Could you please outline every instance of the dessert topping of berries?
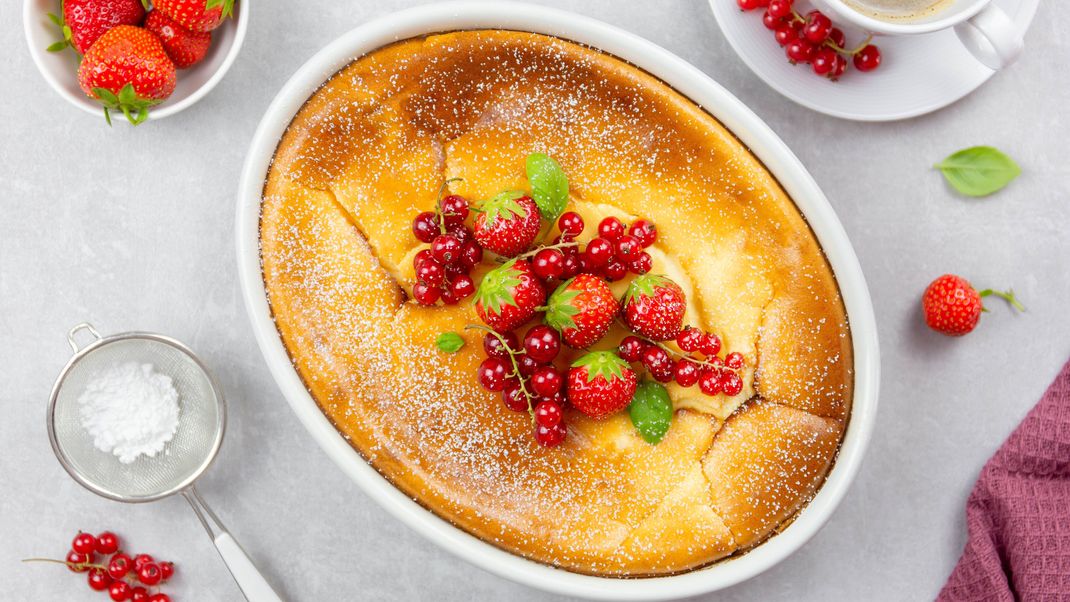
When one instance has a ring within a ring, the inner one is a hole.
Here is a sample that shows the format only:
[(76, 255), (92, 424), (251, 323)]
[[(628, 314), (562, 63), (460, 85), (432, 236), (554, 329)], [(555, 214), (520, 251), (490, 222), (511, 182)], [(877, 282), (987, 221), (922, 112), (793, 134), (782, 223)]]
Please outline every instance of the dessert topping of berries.
[(538, 235), (541, 225), (539, 210), (532, 198), (518, 191), (504, 191), (480, 204), (479, 208), (480, 212), (475, 221), (474, 228), (475, 239), (486, 249), (504, 257), (515, 257), (528, 249)]
[(568, 399), (575, 408), (594, 419), (602, 419), (625, 408), (631, 401), (637, 386), (637, 377), (635, 371), (614, 351), (592, 351), (574, 361), (568, 374), (567, 387)]
[(489, 272), (484, 276), (475, 294), (475, 309), (481, 320), (496, 331), (502, 332), (511, 330), (530, 320), (545, 300), (545, 291), (542, 284), (535, 275), (529, 263), (523, 260), (513, 259)]
[(547, 301), (545, 320), (548, 325), (561, 333), (566, 344), (574, 348), (587, 348), (605, 336), (619, 309), (619, 305), (605, 280), (597, 276), (582, 273), (556, 289)]
[(681, 331), (683, 318), (686, 311), (686, 301), (682, 289), (670, 279), (661, 275), (646, 274), (636, 277), (630, 284), (623, 300), (623, 315), (626, 325), (634, 332), (657, 341), (672, 339)]
[(983, 311), (982, 298), (992, 295), (1002, 298), (1019, 311), (1025, 310), (1012, 291), (999, 291), (988, 289), (979, 292), (965, 279), (956, 275), (946, 274), (937, 278), (927, 287), (922, 300), (923, 310), (926, 323), (933, 330), (949, 336), (962, 336), (974, 330)]
[(422, 212), (414, 218), (412, 229), (414, 236), (422, 242), (430, 244), (430, 248), (421, 251), (414, 256), (413, 265), (417, 281), (413, 287), (413, 298), (422, 305), (434, 305), (441, 299), (446, 305), (455, 304), (476, 292), (475, 284), (469, 273), (483, 260), (483, 249), (474, 239), (473, 234), (463, 222), (469, 214), (468, 201), (459, 195), (443, 196), (449, 183), (455, 180), (446, 180), (440, 189), (435, 211)]

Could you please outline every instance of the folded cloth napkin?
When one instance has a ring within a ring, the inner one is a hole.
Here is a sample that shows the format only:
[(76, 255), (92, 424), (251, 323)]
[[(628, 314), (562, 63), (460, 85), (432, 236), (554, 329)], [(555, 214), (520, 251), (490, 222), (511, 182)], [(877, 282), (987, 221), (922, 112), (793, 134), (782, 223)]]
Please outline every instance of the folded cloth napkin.
[(1042, 398), (984, 467), (967, 503), (968, 540), (961, 558), (938, 597), (938, 601), (1070, 601), (1070, 365), (1069, 361)]

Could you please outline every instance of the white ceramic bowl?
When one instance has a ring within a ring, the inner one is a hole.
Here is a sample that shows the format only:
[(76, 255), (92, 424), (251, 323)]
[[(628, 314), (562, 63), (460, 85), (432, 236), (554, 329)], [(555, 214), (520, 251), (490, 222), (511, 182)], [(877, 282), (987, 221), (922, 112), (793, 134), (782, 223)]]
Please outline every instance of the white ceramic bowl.
[[(44, 78), (56, 92), (72, 104), (87, 112), (103, 118), (103, 109), (97, 101), (88, 97), (80, 88), (77, 79), (78, 60), (76, 52), (71, 47), (55, 53), (45, 50), (49, 45), (61, 39), (58, 29), (48, 18), (47, 13), (60, 14), (61, 0), (24, 0), (23, 21), (25, 36), (34, 62)], [(175, 90), (169, 98), (149, 110), (149, 120), (161, 119), (175, 114), (192, 105), (209, 93), (224, 76), (238, 55), (248, 27), (250, 1), (235, 3), (234, 16), (212, 32), (212, 44), (204, 60), (191, 68), (179, 70)], [(113, 122), (125, 122), (125, 119), (113, 119)]]
[[(714, 591), (746, 580), (783, 560), (817, 532), (843, 497), (860, 464), (874, 424), (877, 405), (879, 366), (877, 332), (871, 301), (858, 261), (845, 233), (823, 193), (792, 152), (755, 114), (719, 85), (688, 63), (646, 40), (606, 24), (566, 12), (524, 4), (464, 2), (428, 5), (396, 13), (356, 28), (328, 45), (296, 72), (273, 101), (258, 127), (243, 169), (238, 199), (236, 233), (241, 285), (255, 335), (271, 371), (295, 413), (323, 449), (366, 493), (399, 519), (440, 546), (493, 573), (535, 587), (562, 594), (598, 599), (627, 600), (672, 599)], [(485, 543), (432, 514), (390, 484), (352, 448), (324, 416), (293, 367), (271, 317), (261, 273), (258, 238), (262, 187), (277, 143), (294, 115), (318, 86), (353, 59), (394, 41), (429, 33), (472, 28), (501, 28), (545, 33), (591, 45), (626, 60), (662, 79), (714, 115), (763, 161), (799, 206), (816, 234), (836, 274), (851, 323), (855, 357), (855, 394), (850, 420), (839, 456), (823, 487), (797, 518), (781, 533), (745, 554), (685, 574), (645, 579), (613, 579), (571, 573), (524, 559)]]

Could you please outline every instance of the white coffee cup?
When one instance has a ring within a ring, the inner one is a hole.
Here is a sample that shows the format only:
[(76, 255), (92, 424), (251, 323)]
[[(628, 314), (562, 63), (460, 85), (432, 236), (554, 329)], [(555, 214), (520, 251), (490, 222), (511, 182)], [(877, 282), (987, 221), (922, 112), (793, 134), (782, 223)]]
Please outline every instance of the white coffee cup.
[(1012, 63), (1019, 56), (1024, 44), (1022, 35), (1010, 17), (990, 0), (957, 0), (933, 15), (912, 20), (882, 20), (864, 13), (841, 0), (813, 0), (817, 5), (845, 21), (874, 34), (893, 36), (925, 34), (952, 27), (962, 43), (980, 62), (994, 70), (998, 70)]

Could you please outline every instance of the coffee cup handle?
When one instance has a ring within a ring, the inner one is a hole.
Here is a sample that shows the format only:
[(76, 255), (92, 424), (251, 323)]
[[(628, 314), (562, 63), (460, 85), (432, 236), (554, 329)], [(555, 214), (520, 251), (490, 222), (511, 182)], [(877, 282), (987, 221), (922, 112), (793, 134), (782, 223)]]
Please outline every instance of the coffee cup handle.
[(957, 25), (954, 29), (961, 42), (981, 63), (994, 70), (998, 70), (1012, 63), (1020, 54), (1024, 45), (1024, 40), (1016, 25), (1006, 13), (994, 4), (990, 3), (972, 18)]

